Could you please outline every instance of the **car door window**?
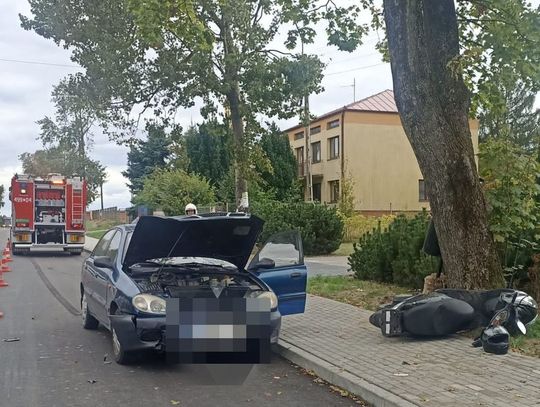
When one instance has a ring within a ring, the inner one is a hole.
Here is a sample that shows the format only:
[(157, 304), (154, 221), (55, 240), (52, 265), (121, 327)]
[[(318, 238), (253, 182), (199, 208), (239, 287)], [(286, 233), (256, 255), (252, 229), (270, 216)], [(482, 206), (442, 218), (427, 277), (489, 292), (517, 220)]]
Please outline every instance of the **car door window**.
[(107, 257), (114, 261), (115, 260), (120, 246), (121, 236), (121, 232), (117, 231), (115, 235), (113, 236), (111, 240), (108, 248), (106, 254)]
[(113, 236), (116, 231), (114, 230), (110, 230), (102, 237), (96, 246), (93, 252), (93, 256), (106, 256), (107, 252), (107, 249), (111, 240)]
[(303, 264), (303, 257), (301, 241), (297, 231), (288, 231), (275, 234), (268, 239), (264, 246), (255, 258), (252, 264), (254, 265), (264, 259), (273, 260), (275, 268), (286, 267)]

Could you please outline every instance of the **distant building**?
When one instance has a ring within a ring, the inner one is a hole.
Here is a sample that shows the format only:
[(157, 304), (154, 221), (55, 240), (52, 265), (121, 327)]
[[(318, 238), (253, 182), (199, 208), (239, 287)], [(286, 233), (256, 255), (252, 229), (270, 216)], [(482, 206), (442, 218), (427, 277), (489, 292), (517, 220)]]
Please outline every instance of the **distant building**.
[[(368, 214), (377, 214), (393, 212), (415, 212), (429, 207), (423, 179), (415, 156), (403, 129), (395, 102), (393, 90), (387, 90), (319, 116), (310, 123), (310, 158), (312, 165), (313, 191), (314, 200), (326, 203), (336, 203), (340, 197), (343, 178), (351, 176), (354, 183), (355, 210)], [(298, 162), (298, 176), (306, 183), (306, 139), (302, 124), (285, 130)], [(470, 120), (474, 151), (478, 152), (478, 120)], [(308, 192), (305, 187), (305, 199), (309, 200)]]

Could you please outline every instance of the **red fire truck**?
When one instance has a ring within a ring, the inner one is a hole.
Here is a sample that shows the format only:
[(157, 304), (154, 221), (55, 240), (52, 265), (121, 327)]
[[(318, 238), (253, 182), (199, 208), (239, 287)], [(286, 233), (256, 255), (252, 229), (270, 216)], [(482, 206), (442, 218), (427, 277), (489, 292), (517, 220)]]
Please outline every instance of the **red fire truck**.
[(86, 181), (80, 177), (65, 177), (59, 174), (49, 174), (45, 179), (37, 177), (16, 174), (12, 179), (9, 196), (12, 208), (12, 216), (10, 234), (13, 254), (23, 254), (35, 249), (43, 250), (62, 250), (77, 255), (81, 254), (84, 244), (85, 229), (84, 224), (84, 218), (86, 206)]

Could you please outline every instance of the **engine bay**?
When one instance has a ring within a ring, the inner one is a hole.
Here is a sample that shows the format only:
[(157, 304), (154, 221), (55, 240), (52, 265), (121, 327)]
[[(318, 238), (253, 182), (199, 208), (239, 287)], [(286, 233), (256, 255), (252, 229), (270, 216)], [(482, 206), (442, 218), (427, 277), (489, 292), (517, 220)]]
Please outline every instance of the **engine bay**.
[(232, 297), (241, 298), (254, 291), (264, 290), (248, 275), (243, 275), (239, 273), (228, 274), (221, 272), (178, 272), (167, 270), (149, 273), (146, 277), (138, 276), (133, 278), (142, 292), (174, 298), (209, 298)]

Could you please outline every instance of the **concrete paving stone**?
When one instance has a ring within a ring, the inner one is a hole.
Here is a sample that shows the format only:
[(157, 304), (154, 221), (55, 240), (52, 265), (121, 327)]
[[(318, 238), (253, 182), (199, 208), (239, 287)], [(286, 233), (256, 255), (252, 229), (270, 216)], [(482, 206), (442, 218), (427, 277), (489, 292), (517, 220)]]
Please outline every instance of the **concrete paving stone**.
[[(536, 405), (540, 394), (540, 359), (528, 357), (512, 353), (504, 356), (488, 355), (479, 349), (471, 348), (471, 339), (455, 336), (441, 340), (422, 341), (409, 338), (384, 338), (379, 330), (369, 324), (368, 319), (371, 312), (338, 302), (309, 295), (305, 314), (283, 318), (281, 343), (288, 343), (335, 366), (360, 382), (365, 381), (391, 393), (398, 394), (404, 402), (408, 401), (418, 405), (433, 405), (433, 399), (443, 405), (454, 402), (455, 406), (480, 405), (487, 402), (505, 405)], [(397, 401), (389, 402), (381, 399), (381, 406), (399, 406)], [(405, 373), (409, 376), (395, 376), (394, 373)], [(516, 390), (504, 391), (503, 385)]]

